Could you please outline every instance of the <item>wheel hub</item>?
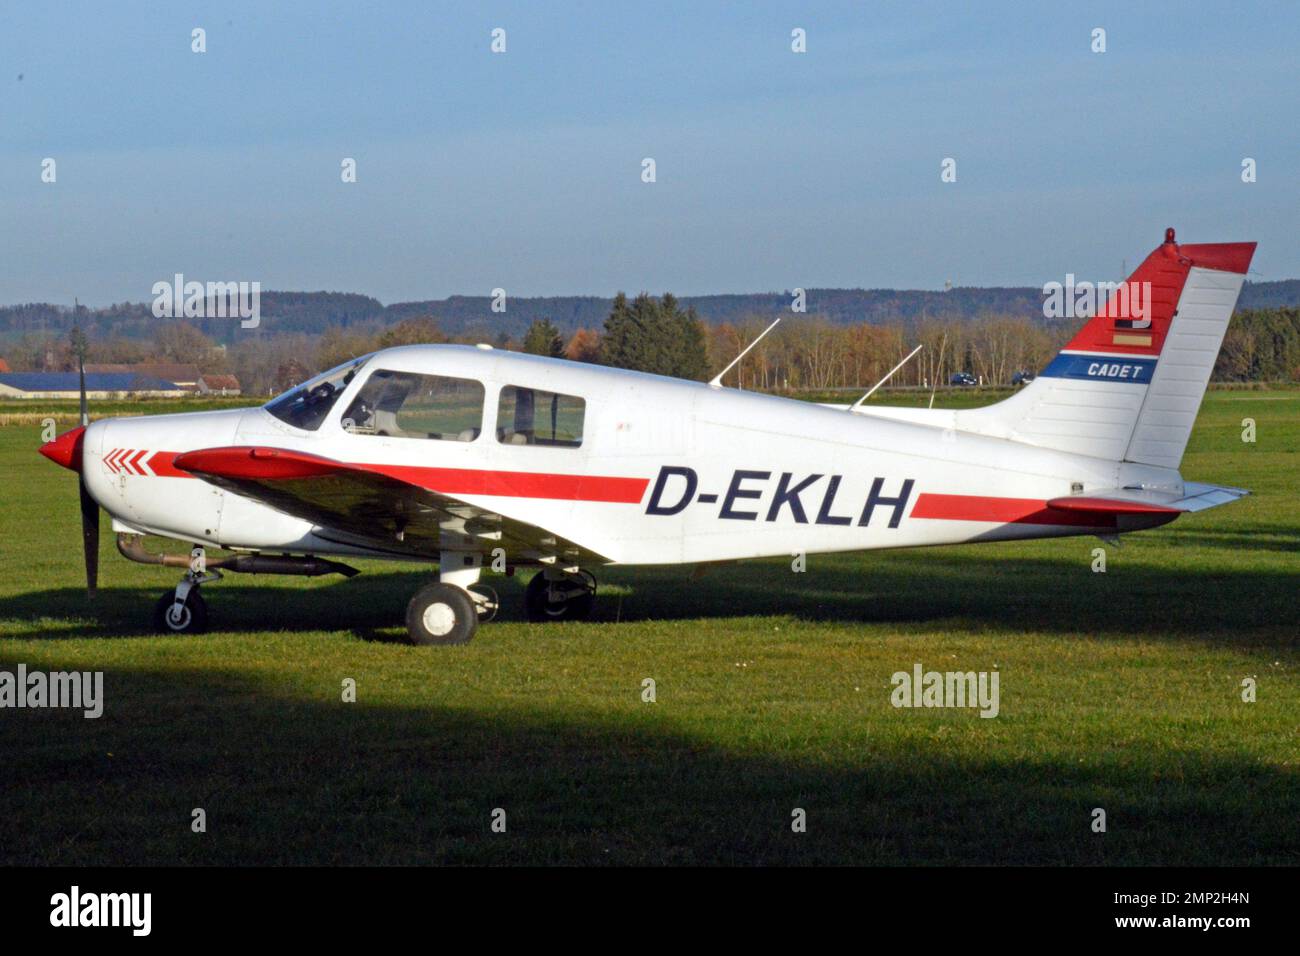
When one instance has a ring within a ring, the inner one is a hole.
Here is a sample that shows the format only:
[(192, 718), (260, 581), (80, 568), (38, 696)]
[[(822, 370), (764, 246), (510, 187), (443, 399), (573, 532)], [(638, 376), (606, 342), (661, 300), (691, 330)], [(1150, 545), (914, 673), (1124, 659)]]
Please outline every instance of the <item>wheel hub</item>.
[(456, 623), (455, 611), (448, 604), (438, 602), (428, 605), (421, 616), (424, 626), (429, 633), (435, 636), (442, 637), (451, 632)]

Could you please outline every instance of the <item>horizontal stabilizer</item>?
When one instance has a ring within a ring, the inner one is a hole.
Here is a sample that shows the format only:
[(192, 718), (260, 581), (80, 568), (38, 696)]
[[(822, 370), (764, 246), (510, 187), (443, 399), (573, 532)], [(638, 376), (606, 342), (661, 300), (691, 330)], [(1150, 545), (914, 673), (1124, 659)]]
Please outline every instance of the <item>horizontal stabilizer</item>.
[(1093, 494), (1059, 497), (1047, 502), (1048, 506), (1055, 509), (1101, 515), (1142, 514), (1174, 514), (1200, 511), (1215, 506), (1232, 502), (1251, 493), (1244, 489), (1186, 482), (1181, 496), (1177, 493), (1135, 488), (1116, 488)]
[(1133, 501), (1116, 498), (1071, 496), (1052, 499), (1047, 502), (1048, 507), (1066, 511), (1094, 514), (1146, 514), (1179, 513), (1180, 509), (1142, 501)]

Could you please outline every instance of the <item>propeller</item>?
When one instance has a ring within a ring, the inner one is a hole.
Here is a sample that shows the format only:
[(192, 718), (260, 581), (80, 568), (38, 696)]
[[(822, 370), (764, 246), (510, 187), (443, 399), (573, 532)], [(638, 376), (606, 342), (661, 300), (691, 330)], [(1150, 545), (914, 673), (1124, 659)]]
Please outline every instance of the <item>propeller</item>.
[(79, 474), (80, 509), (81, 513), (84, 555), (87, 586), (87, 598), (92, 599), (96, 596), (99, 542), (99, 507), (88, 491), (84, 479)]
[[(77, 466), (84, 555), (88, 599), (94, 599), (97, 591), (98, 556), (99, 548), (99, 507), (87, 489), (80, 455), (78, 455)], [(86, 336), (79, 326), (75, 326), (72, 335), (72, 343), (78, 359), (80, 425), (83, 430), (89, 423), (84, 362), (87, 344)]]
[(40, 447), (40, 453), (61, 466), (78, 473), (80, 507), (87, 586), (87, 596), (92, 599), (96, 596), (97, 584), (99, 537), (99, 507), (89, 491), (83, 473), (83, 457), (84, 435), (89, 424), (84, 363), (87, 344), (85, 334), (75, 325), (71, 336), (73, 349), (78, 359), (80, 394), (80, 426), (57, 436)]

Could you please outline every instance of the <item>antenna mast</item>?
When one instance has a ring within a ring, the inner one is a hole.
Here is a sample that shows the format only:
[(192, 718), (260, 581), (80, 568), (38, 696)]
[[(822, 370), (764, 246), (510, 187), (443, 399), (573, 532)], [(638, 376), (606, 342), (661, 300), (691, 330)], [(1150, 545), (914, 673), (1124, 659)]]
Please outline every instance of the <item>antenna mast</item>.
[(923, 348), (923, 344), (918, 346), (897, 364), (878, 382), (864, 395), (848, 408), (848, 412), (853, 412), (867, 400), (877, 390), (882, 386), (900, 369)]
[(722, 387), (721, 383), (724, 376), (728, 372), (773, 329), (780, 323), (782, 317), (778, 316), (768, 327), (747, 346), (719, 373), (708, 383), (709, 387), (716, 388)]

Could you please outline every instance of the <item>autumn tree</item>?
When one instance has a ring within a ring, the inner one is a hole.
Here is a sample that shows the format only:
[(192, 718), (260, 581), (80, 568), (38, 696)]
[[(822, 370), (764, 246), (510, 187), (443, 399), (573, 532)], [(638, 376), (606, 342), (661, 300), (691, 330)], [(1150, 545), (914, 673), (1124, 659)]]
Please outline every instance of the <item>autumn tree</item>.
[(598, 333), (591, 329), (581, 328), (575, 332), (566, 345), (564, 351), (564, 357), (574, 361), (594, 363), (599, 361), (600, 355), (600, 341)]
[(374, 351), (377, 347), (374, 336), (362, 332), (330, 325), (321, 335), (315, 351), (317, 367), (321, 369), (332, 368), (358, 356)]
[(274, 391), (283, 392), (300, 384), (310, 378), (312, 374), (308, 368), (300, 362), (294, 359), (290, 359), (277, 367), (274, 380)]
[[(318, 365), (306, 358), (315, 354), (317, 343), (313, 337), (300, 333), (283, 333), (264, 337), (241, 337), (230, 349), (230, 368), (238, 378), (245, 396), (271, 394), (289, 387), (284, 381), (298, 376), (297, 381), (304, 380), (325, 366)], [(290, 380), (289, 385), (298, 383)]]
[(430, 316), (414, 316), (386, 329), (380, 333), (376, 342), (376, 348), (386, 348), (405, 345), (424, 344), (436, 344), (448, 342), (448, 338), (439, 326), (437, 320)]
[(159, 329), (154, 338), (154, 355), (158, 361), (197, 365), (203, 366), (213, 353), (214, 342), (190, 323), (166, 320)]

